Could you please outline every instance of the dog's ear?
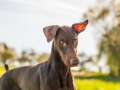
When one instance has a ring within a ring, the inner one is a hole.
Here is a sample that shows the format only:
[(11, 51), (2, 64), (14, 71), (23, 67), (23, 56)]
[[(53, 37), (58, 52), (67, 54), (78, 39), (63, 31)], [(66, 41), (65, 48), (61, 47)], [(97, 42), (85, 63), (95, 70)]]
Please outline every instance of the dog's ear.
[(49, 26), (45, 27), (44, 26), (43, 31), (46, 37), (47, 41), (48, 42), (49, 42), (55, 37), (57, 30), (59, 27), (58, 25), (53, 25)]
[(85, 30), (86, 27), (88, 23), (88, 20), (86, 20), (80, 23), (76, 23), (72, 25), (72, 29), (73, 29), (78, 33), (79, 33)]

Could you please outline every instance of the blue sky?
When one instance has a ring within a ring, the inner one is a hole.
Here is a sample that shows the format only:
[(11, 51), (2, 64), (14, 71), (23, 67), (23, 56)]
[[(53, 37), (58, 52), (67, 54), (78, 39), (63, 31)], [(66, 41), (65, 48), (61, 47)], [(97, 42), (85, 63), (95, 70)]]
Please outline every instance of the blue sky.
[[(47, 43), (46, 39), (43, 33), (43, 27), (50, 25), (67, 25), (69, 26), (75, 23), (83, 21), (83, 19), (81, 18), (83, 14), (82, 13), (86, 11), (88, 7), (93, 5), (95, 2), (95, 0), (50, 0), (0, 0), (0, 42), (2, 42), (6, 43), (9, 47), (13, 47), (16, 49), (17, 53), (20, 53), (22, 50), (33, 49), (39, 53), (46, 52), (50, 53), (51, 49), (51, 42), (49, 43)], [(95, 37), (94, 36), (94, 32), (93, 28), (89, 25), (88, 25), (85, 31), (80, 34), (79, 37), (78, 53), (82, 52), (86, 53), (88, 55), (94, 55), (97, 53)]]

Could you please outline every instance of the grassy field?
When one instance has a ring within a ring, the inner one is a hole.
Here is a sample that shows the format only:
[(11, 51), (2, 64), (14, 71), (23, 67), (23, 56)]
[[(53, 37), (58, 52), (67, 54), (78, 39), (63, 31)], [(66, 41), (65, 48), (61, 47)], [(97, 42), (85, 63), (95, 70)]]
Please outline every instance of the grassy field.
[[(3, 74), (4, 73), (6, 72), (4, 66), (0, 66), (0, 78)], [(15, 66), (11, 66), (10, 69), (15, 68)]]
[(1, 76), (5, 71), (5, 70), (3, 66), (0, 66), (0, 78)]
[[(109, 77), (106, 75), (98, 73), (93, 73), (93, 76), (75, 76), (75, 82), (77, 89), (78, 90), (120, 90), (120, 78), (113, 78)], [(5, 71), (5, 70), (3, 66), (0, 66), (0, 78), (1, 76)], [(10, 67), (13, 68), (15, 67)]]
[(84, 77), (78, 76), (76, 77), (75, 78), (75, 82), (77, 89), (78, 90), (120, 90), (120, 78), (113, 78), (106, 76), (98, 76)]

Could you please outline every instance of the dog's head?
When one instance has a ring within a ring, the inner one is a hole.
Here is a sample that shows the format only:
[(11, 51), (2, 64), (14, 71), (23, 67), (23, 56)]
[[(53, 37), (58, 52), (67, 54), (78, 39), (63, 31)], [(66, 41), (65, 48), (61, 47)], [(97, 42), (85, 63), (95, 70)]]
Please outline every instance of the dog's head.
[(54, 44), (59, 53), (62, 58), (63, 61), (66, 66), (70, 67), (77, 66), (79, 63), (79, 59), (77, 53), (78, 37), (79, 33), (85, 30), (86, 27), (88, 23), (88, 20), (83, 21), (85, 22), (77, 23), (74, 24), (70, 27), (66, 26), (62, 26), (54, 25), (48, 26), (44, 28), (43, 29), (45, 35), (47, 39), (47, 42), (49, 42), (53, 40), (54, 38)]

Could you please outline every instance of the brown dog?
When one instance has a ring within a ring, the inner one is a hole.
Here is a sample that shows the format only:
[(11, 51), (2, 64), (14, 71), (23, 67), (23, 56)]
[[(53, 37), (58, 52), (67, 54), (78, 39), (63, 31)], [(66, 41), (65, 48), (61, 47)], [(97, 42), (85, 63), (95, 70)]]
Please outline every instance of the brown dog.
[[(37, 65), (33, 67), (31, 66), (27, 66), (18, 68), (11, 70), (9, 70), (1, 77), (0, 84), (0, 90), (76, 90), (75, 85), (74, 87), (73, 79), (71, 74), (70, 67), (76, 66), (79, 64), (79, 60), (77, 54), (78, 36), (79, 33), (85, 29), (88, 23), (88, 20), (85, 21), (81, 23), (79, 23), (74, 24), (70, 27), (66, 26), (61, 26), (61, 27), (57, 25), (48, 26), (44, 28), (43, 29), (43, 30), (48, 42), (49, 42), (54, 39), (52, 46), (51, 53), (49, 58), (47, 61)], [(8, 69), (8, 66), (6, 66), (7, 68)]]

